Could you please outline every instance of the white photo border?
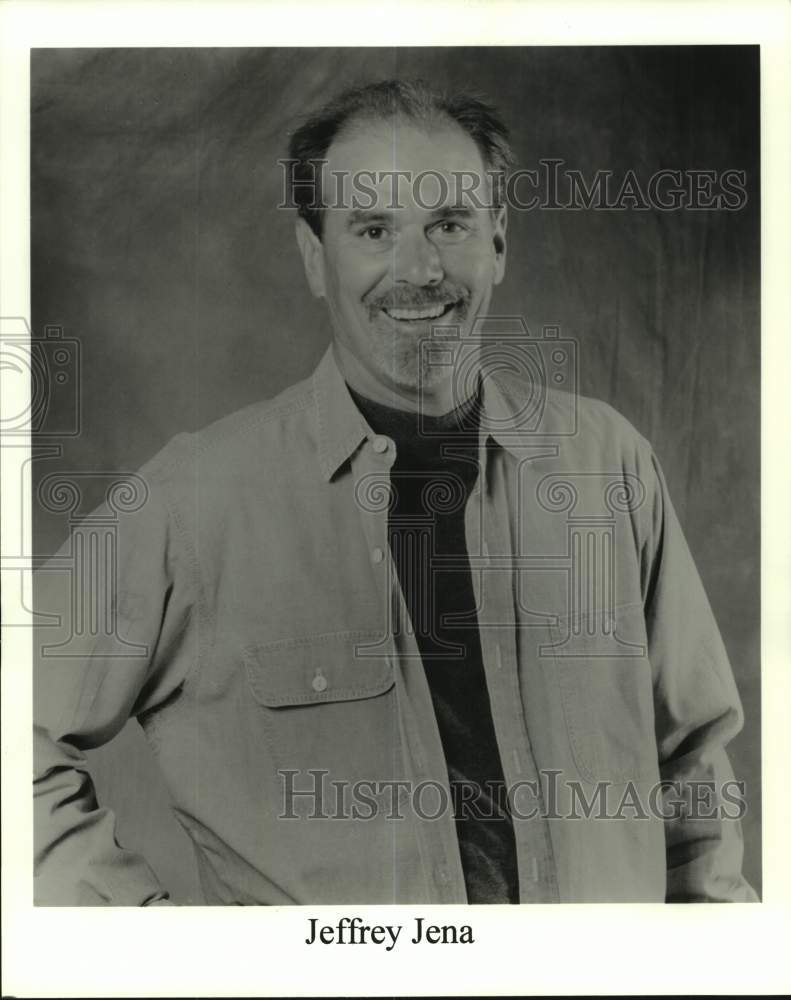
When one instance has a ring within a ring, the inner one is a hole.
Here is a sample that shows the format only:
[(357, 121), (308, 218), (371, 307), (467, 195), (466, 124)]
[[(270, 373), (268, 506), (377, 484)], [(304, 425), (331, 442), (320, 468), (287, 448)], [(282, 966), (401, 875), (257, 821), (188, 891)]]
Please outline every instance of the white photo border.
[[(791, 867), (787, 858), (791, 808), (782, 769), (791, 756), (791, 648), (788, 610), (791, 606), (791, 468), (787, 450), (791, 395), (789, 325), (789, 93), (791, 7), (784, 3), (564, 3), (346, 3), (34, 2), (0, 3), (0, 316), (30, 317), (29, 240), (29, 49), (48, 47), (201, 47), (208, 46), (761, 44), (762, 408), (762, 465), (763, 903), (752, 906), (565, 905), (560, 907), (470, 907), (33, 908), (32, 903), (32, 808), (30, 800), (31, 635), (28, 629), (14, 627), (29, 574), (3, 574), (3, 995), (28, 996), (504, 995), (763, 994), (791, 992)], [(405, 955), (376, 948), (326, 949), (314, 956), (304, 943), (308, 915), (332, 921), (352, 913), (375, 923), (410, 922), (415, 915), (475, 924), (477, 943), (471, 948), (415, 948)], [(21, 472), (27, 449), (2, 447), (2, 552), (16, 550), (21, 519)], [(6, 403), (20, 413), (19, 397)]]

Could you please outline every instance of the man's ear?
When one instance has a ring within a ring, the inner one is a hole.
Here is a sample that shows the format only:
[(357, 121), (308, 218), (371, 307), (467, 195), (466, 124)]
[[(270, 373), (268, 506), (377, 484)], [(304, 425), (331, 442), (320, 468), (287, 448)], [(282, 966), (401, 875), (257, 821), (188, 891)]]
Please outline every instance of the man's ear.
[(494, 284), (496, 285), (502, 282), (505, 274), (506, 257), (507, 249), (506, 235), (507, 225), (507, 208), (503, 205), (496, 213), (494, 219), (494, 230), (493, 239), (495, 254)]
[(304, 219), (299, 217), (296, 222), (295, 234), (302, 257), (306, 276), (311, 291), (316, 298), (325, 298), (324, 261), (322, 242)]

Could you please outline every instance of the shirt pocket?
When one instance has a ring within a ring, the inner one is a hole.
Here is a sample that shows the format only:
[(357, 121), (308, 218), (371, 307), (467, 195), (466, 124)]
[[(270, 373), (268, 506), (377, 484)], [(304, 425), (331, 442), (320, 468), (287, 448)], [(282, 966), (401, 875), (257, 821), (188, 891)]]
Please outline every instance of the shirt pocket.
[(358, 782), (385, 782), (402, 776), (400, 731), (394, 669), (388, 656), (360, 657), (358, 648), (376, 643), (379, 633), (344, 632), (247, 646), (243, 651), (248, 684), (278, 768), (306, 773), (313, 769), (326, 772), (326, 782), (339, 781), (352, 785)]
[(647, 653), (647, 638), (642, 606), (636, 604), (618, 608), (611, 614), (594, 612), (561, 618), (549, 628), (553, 643), (542, 652), (551, 654), (570, 746), (577, 770), (585, 781), (618, 784), (651, 776), (658, 777), (658, 757), (655, 736), (652, 675)]

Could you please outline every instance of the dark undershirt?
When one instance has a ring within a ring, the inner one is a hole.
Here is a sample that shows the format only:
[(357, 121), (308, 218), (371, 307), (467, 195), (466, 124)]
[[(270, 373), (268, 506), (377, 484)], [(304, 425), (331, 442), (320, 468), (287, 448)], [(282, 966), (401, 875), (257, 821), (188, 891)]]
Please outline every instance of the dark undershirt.
[[(388, 407), (349, 390), (353, 399), (373, 430), (394, 439), (397, 456), (390, 475), (397, 496), (388, 518), (389, 544), (416, 637), (430, 691), (449, 775), (459, 847), (469, 903), (518, 903), (518, 875), (512, 819), (508, 811), (502, 766), (497, 746), (483, 662), (464, 523), (465, 506), (478, 475), (477, 429), (479, 417), (476, 399), (445, 415), (430, 417)], [(461, 568), (449, 569), (436, 564), (433, 555), (462, 557)]]

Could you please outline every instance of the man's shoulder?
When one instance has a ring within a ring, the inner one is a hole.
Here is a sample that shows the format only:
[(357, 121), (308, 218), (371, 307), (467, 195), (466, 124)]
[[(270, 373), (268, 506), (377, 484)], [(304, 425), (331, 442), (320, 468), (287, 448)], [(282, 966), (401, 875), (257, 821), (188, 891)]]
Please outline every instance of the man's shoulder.
[(510, 398), (508, 403), (516, 419), (516, 426), (521, 428), (529, 439), (539, 437), (552, 439), (570, 452), (577, 450), (587, 453), (609, 454), (640, 451), (652, 446), (627, 417), (612, 405), (599, 398), (584, 395), (575, 391), (544, 385), (538, 386), (521, 379), (514, 379), (500, 384)]
[[(566, 398), (571, 397), (576, 402), (576, 430), (581, 442), (585, 447), (596, 446), (608, 449), (628, 449), (651, 447), (645, 437), (624, 414), (603, 399), (578, 394), (562, 393)], [(558, 389), (550, 392), (550, 397), (556, 397), (562, 394)]]
[(238, 474), (252, 463), (258, 464), (279, 450), (285, 449), (297, 439), (311, 436), (315, 399), (313, 377), (309, 376), (284, 389), (272, 398), (259, 400), (226, 415), (196, 431), (178, 433), (146, 463), (142, 470), (149, 478), (157, 481), (180, 480), (192, 474)]

